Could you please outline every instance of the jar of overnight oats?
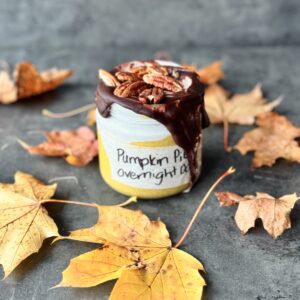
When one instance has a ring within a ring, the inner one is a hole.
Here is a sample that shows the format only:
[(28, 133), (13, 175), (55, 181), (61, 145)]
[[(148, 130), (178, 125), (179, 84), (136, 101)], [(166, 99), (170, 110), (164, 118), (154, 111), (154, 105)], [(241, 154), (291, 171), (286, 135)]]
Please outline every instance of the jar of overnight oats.
[(169, 196), (189, 190), (197, 180), (201, 172), (202, 150), (203, 137), (202, 129), (208, 126), (209, 122), (204, 107), (203, 88), (199, 81), (198, 75), (172, 62), (164, 61), (133, 61), (116, 66), (110, 73), (100, 69), (100, 81), (96, 92), (97, 114), (97, 126), (99, 145), (99, 157), (100, 171), (105, 182), (113, 189), (123, 194), (143, 198), (160, 198)]

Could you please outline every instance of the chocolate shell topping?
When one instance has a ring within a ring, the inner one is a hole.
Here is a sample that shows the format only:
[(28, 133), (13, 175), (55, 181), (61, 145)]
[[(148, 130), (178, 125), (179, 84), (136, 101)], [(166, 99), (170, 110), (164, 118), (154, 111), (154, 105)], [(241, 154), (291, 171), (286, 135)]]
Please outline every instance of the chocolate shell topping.
[[(191, 180), (191, 184), (195, 183), (196, 177), (197, 164), (198, 164), (196, 155), (198, 146), (201, 141), (201, 133), (203, 129), (209, 126), (209, 121), (204, 104), (204, 88), (200, 82), (197, 74), (178, 66), (164, 66), (170, 75), (176, 73), (177, 79), (181, 82), (189, 78), (191, 83), (188, 88), (178, 92), (166, 92), (162, 101), (158, 104), (145, 104), (140, 102), (136, 96), (127, 98), (115, 96), (113, 92), (115, 88), (106, 85), (101, 81), (99, 82), (96, 93), (96, 104), (101, 115), (106, 118), (110, 116), (110, 109), (112, 104), (116, 103), (128, 109), (156, 120), (164, 125), (171, 134), (176, 144), (184, 149), (188, 158)], [(113, 69), (110, 73), (114, 74), (122, 69), (125, 63)]]

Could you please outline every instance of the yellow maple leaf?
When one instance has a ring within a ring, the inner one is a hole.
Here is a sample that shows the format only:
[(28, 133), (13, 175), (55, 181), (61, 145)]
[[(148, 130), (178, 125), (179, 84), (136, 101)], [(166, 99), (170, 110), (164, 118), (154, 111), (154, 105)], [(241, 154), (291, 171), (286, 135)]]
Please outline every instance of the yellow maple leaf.
[(6, 278), (26, 257), (34, 253), (38, 252), (44, 240), (49, 237), (58, 236), (58, 230), (56, 225), (43, 206), (42, 203), (53, 196), (56, 190), (56, 184), (50, 185), (45, 185), (41, 182), (29, 174), (18, 172), (15, 175), (15, 184), (0, 184), (0, 263), (3, 267)]
[(140, 211), (134, 211), (114, 206), (101, 206), (93, 204), (98, 210), (99, 215), (98, 222), (92, 227), (74, 231), (67, 237), (58, 237), (57, 239), (69, 239), (102, 244), (101, 248), (83, 254), (71, 260), (70, 264), (63, 272), (63, 277), (61, 281), (56, 287), (91, 287), (113, 279), (118, 279), (109, 298), (113, 300), (122, 299), (151, 299), (155, 300), (168, 299), (201, 299), (205, 282), (199, 271), (205, 271), (201, 263), (194, 257), (178, 248), (183, 242), (212, 191), (226, 177), (236, 171), (231, 167), (212, 185), (200, 203), (180, 240), (173, 247), (166, 226), (160, 220), (150, 221), (148, 217)]
[(88, 287), (97, 285), (106, 281), (119, 278), (111, 294), (110, 299), (134, 299), (140, 297), (144, 299), (200, 299), (205, 282), (199, 272), (204, 270), (202, 264), (196, 259), (187, 253), (172, 246), (165, 224), (158, 220), (152, 221), (140, 211), (135, 211), (113, 206), (98, 206), (99, 218), (98, 223), (92, 227), (72, 232), (68, 238), (82, 241), (105, 244), (103, 247), (81, 255), (71, 260), (70, 264), (63, 274), (62, 282), (56, 287)]

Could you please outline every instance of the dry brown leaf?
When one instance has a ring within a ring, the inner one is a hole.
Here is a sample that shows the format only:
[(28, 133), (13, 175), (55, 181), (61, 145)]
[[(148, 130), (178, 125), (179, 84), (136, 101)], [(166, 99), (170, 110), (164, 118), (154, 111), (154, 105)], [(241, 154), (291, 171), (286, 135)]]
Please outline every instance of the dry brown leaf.
[(17, 97), (17, 90), (13, 81), (10, 77), (8, 72), (6, 71), (0, 71), (0, 103), (7, 104), (16, 101)]
[(200, 78), (200, 81), (205, 84), (209, 84), (207, 85), (213, 84), (219, 81), (224, 78), (224, 73), (222, 69), (223, 61), (216, 61), (209, 65), (203, 68), (202, 68), (197, 72)]
[(227, 149), (228, 137), (228, 127), (229, 123), (233, 123), (243, 125), (251, 125), (255, 122), (255, 118), (258, 114), (271, 111), (275, 107), (282, 101), (281, 97), (273, 101), (269, 102), (263, 96), (261, 85), (257, 84), (250, 92), (243, 94), (236, 94), (229, 98), (229, 92), (219, 85), (215, 84), (207, 87), (205, 91), (205, 102), (206, 110), (209, 116), (211, 123), (215, 124), (222, 123), (224, 124), (224, 143), (225, 149)]
[(151, 221), (140, 211), (135, 211), (113, 206), (98, 206), (99, 218), (98, 223), (90, 228), (74, 231), (66, 238), (104, 244), (101, 248), (83, 254), (71, 260), (70, 264), (63, 273), (63, 277), (58, 287), (88, 287), (97, 285), (110, 280), (119, 278), (111, 294), (110, 299), (200, 299), (205, 281), (198, 272), (204, 268), (199, 261), (184, 251), (172, 247), (168, 232), (164, 223), (160, 221)]
[(53, 90), (63, 83), (63, 82), (73, 74), (73, 71), (64, 69), (59, 70), (55, 68), (41, 72), (39, 73), (36, 67), (30, 62), (24, 62), (16, 66), (15, 74), (15, 78), (18, 94), (18, 99), (26, 98), (43, 93), (48, 91)]
[(30, 62), (24, 62), (16, 65), (13, 78), (12, 79), (7, 70), (0, 72), (0, 103), (7, 104), (14, 102), (20, 99), (38, 95), (56, 88), (64, 82), (68, 78), (74, 73), (70, 70), (60, 70), (55, 68), (48, 70), (39, 73), (35, 66)]
[(216, 195), (222, 206), (230, 206), (239, 204), (235, 216), (235, 220), (239, 228), (243, 234), (246, 234), (250, 228), (255, 227), (255, 222), (257, 219), (261, 219), (265, 229), (273, 238), (277, 238), (279, 236), (287, 229), (291, 228), (290, 213), (299, 197), (295, 193), (293, 194), (283, 196), (277, 199), (265, 193), (256, 193), (256, 196), (251, 195), (247, 195), (243, 197), (231, 192), (218, 192)]
[(241, 138), (235, 148), (243, 155), (250, 151), (255, 151), (252, 163), (253, 167), (256, 168), (264, 166), (272, 166), (279, 157), (294, 162), (300, 163), (300, 148), (297, 141), (295, 139), (300, 136), (300, 128), (295, 126), (285, 117), (273, 112), (260, 114), (257, 118), (256, 123), (259, 127), (248, 132)]
[(212, 85), (208, 87), (205, 91), (205, 103), (208, 114), (212, 123), (223, 123), (225, 119), (230, 123), (234, 123), (242, 125), (252, 125), (254, 122), (257, 115), (261, 113), (271, 111), (275, 107), (280, 104), (282, 99), (281, 97), (271, 102), (267, 102), (267, 99), (263, 97), (262, 89), (260, 84), (257, 84), (250, 92), (243, 94), (235, 94), (229, 99), (229, 92), (225, 90), (225, 89), (218, 85)]
[(210, 85), (216, 83), (222, 79), (224, 78), (224, 73), (222, 69), (223, 61), (216, 61), (206, 66), (200, 69), (199, 69), (194, 65), (188, 64), (184, 64), (183, 67), (195, 72), (199, 75), (200, 79), (200, 81), (204, 84)]
[(19, 141), (22, 147), (32, 154), (42, 155), (49, 156), (60, 156), (64, 157), (67, 162), (72, 165), (77, 166), (83, 166), (89, 163), (98, 153), (98, 143), (96, 137), (94, 133), (90, 128), (86, 127), (81, 127), (76, 130), (53, 131), (45, 132), (45, 135), (48, 141), (35, 146), (31, 146), (22, 141)]
[(48, 215), (47, 211), (42, 205), (43, 201), (50, 199), (54, 194), (56, 190), (56, 184), (50, 185), (45, 185), (41, 182), (29, 174), (18, 172), (15, 175), (15, 184), (0, 184), (0, 263), (3, 267), (6, 277), (27, 257), (33, 253), (38, 252), (44, 240), (49, 237), (58, 236), (58, 230), (56, 225), (52, 219)]

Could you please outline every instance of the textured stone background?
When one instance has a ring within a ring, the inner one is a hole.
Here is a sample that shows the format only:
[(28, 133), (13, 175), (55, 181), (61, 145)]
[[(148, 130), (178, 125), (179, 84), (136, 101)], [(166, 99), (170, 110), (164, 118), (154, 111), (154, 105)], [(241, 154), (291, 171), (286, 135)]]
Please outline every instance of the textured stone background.
[[(296, 0), (247, 0), (243, 1), (233, 0), (198, 1), (186, 0), (147, 1), (143, 0), (106, 0), (96, 1), (68, 0), (36, 1), (0, 0), (0, 57), (11, 63), (26, 59), (32, 60), (41, 68), (56, 66), (74, 68), (76, 75), (63, 87), (54, 92), (9, 106), (0, 106), (0, 182), (11, 182), (16, 169), (31, 173), (47, 182), (56, 176), (77, 176), (79, 184), (71, 180), (60, 182), (57, 197), (109, 204), (119, 202), (126, 199), (106, 186), (98, 174), (97, 161), (84, 168), (75, 168), (64, 164), (63, 160), (29, 156), (15, 142), (15, 137), (21, 137), (32, 144), (41, 140), (40, 135), (33, 133), (37, 130), (74, 128), (85, 122), (85, 115), (59, 121), (43, 118), (39, 112), (45, 107), (54, 111), (64, 111), (93, 101), (98, 67), (108, 68), (123, 61), (138, 58), (150, 58), (158, 50), (170, 50), (175, 60), (204, 65), (216, 59), (223, 59), (227, 76), (223, 84), (235, 93), (249, 90), (257, 82), (261, 82), (268, 97), (273, 98), (281, 94), (285, 94), (285, 100), (277, 110), (299, 125), (300, 53), (300, 3)], [(291, 215), (293, 227), (274, 242), (260, 227), (253, 230), (246, 236), (241, 236), (233, 220), (234, 208), (220, 208), (213, 196), (197, 221), (183, 249), (200, 259), (206, 267), (207, 286), (204, 299), (223, 300), (247, 300), (300, 299), (300, 208), (298, 204)], [(242, 158), (236, 151), (229, 155), (224, 153), (222, 147), (222, 127), (214, 126), (205, 131), (204, 171), (200, 181), (190, 193), (158, 201), (142, 201), (133, 207), (141, 209), (152, 218), (160, 217), (167, 225), (175, 242), (179, 238), (195, 209), (210, 184), (231, 164), (239, 168), (236, 174), (222, 183), (218, 190), (234, 190), (242, 194), (263, 191), (279, 196), (285, 193), (300, 192), (299, 184), (300, 166), (280, 160), (273, 168), (262, 168), (254, 172), (250, 170), (251, 155)], [(44, 246), (38, 254), (30, 257), (7, 279), (0, 283), (0, 299), (24, 300), (31, 299), (107, 299), (113, 283), (89, 289), (75, 289), (47, 290), (60, 280), (60, 274), (71, 258), (95, 248), (95, 245), (64, 241), (50, 247)], [(48, 205), (51, 214), (59, 224), (63, 235), (73, 229), (93, 224), (97, 217), (94, 211), (72, 206)], [(248, 127), (231, 126), (231, 143), (235, 143)]]

